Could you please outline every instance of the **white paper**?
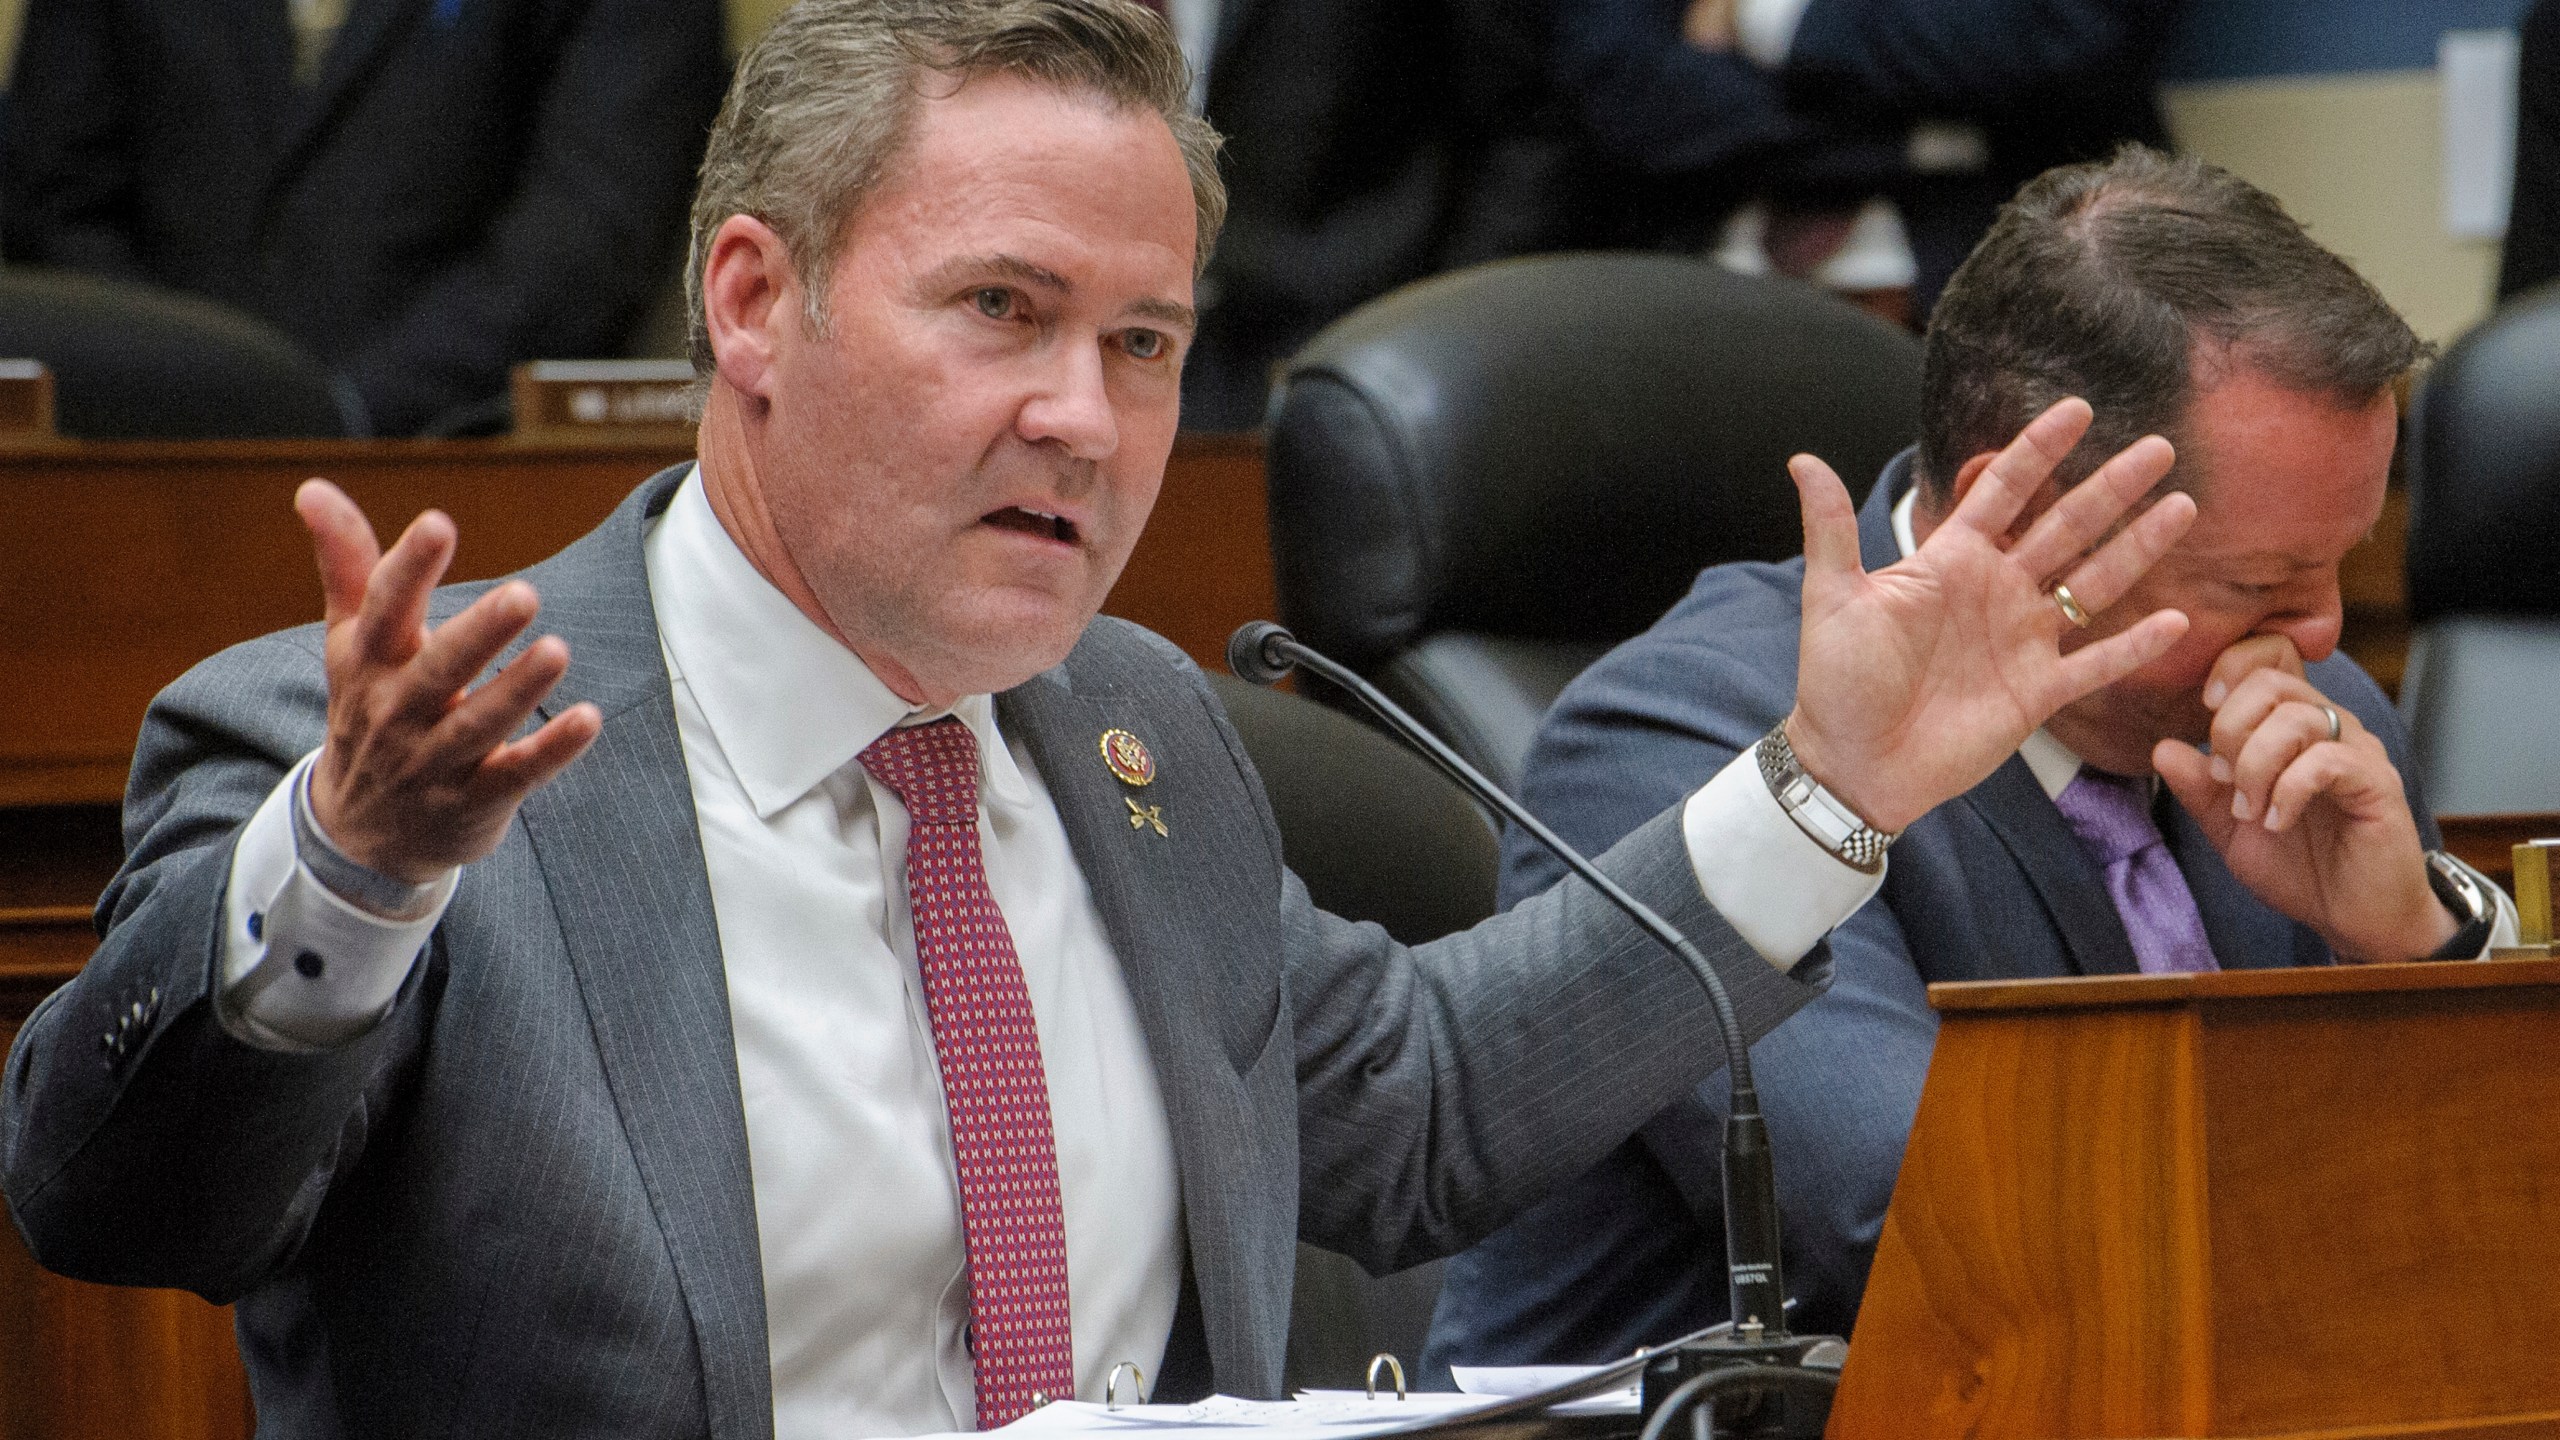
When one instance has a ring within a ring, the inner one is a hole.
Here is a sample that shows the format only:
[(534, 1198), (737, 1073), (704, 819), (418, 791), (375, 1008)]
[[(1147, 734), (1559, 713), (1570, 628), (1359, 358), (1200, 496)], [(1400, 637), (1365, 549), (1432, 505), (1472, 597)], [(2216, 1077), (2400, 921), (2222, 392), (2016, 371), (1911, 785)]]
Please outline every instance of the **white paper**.
[[(1489, 1398), (1510, 1398), (1537, 1393), (1586, 1378), (1607, 1367), (1583, 1365), (1535, 1365), (1502, 1367), (1452, 1366), (1452, 1378), (1462, 1393)], [(1640, 1389), (1632, 1379), (1626, 1387), (1556, 1407), (1553, 1412), (1560, 1415), (1635, 1414), (1640, 1411)]]
[(2443, 226), (2456, 239), (2498, 239), (2505, 231), (2511, 194), (2516, 118), (2517, 33), (2504, 30), (2455, 30), (2443, 32), (2439, 43), (2443, 184)]
[[(1288, 1401), (1255, 1401), (1220, 1395), (1188, 1405), (1122, 1405), (1114, 1410), (1096, 1402), (1064, 1401), (1044, 1406), (989, 1434), (1035, 1440), (1051, 1437), (1101, 1437), (1106, 1440), (1240, 1440), (1249, 1433), (1253, 1440), (1357, 1440), (1497, 1403), (1495, 1397), (1440, 1393), (1415, 1393), (1400, 1401), (1390, 1394), (1372, 1401), (1359, 1392), (1307, 1392), (1306, 1398)], [(979, 1440), (974, 1436), (936, 1436), (925, 1440)]]

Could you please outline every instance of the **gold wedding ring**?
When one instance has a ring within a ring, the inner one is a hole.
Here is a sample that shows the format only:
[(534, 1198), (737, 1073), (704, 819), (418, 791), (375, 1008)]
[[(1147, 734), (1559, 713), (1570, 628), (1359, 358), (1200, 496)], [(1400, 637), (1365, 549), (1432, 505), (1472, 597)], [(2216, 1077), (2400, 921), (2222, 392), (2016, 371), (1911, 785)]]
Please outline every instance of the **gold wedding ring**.
[(2342, 739), (2342, 722), (2338, 711), (2330, 705), (2322, 704), (2320, 708), (2326, 717), (2328, 729), (2327, 739), (2333, 743)]
[(2049, 593), (2066, 618), (2076, 628), (2085, 627), (2091, 622), (2090, 614), (2079, 604), (2066, 584), (2057, 583)]

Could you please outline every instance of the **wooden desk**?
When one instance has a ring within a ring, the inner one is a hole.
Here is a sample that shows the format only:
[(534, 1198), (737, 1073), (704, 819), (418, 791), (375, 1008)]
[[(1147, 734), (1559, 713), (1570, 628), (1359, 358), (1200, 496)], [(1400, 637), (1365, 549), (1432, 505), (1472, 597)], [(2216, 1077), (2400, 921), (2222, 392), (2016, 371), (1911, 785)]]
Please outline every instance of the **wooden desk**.
[[(0, 684), (14, 701), (0, 710), (0, 807), (115, 803), (121, 795), (133, 740), (150, 697), (197, 661), (232, 643), (317, 618), (321, 603), (306, 536), (289, 506), (292, 488), (312, 474), (333, 478), (366, 508), (387, 540), (418, 511), (436, 505), (454, 516), (461, 538), (453, 579), (498, 575), (541, 559), (592, 527), (640, 480), (690, 453), (664, 447), (495, 440), (463, 442), (40, 443), (0, 450)], [(1259, 439), (1251, 436), (1186, 436), (1178, 443), (1154, 517), (1106, 608), (1167, 635), (1204, 663), (1216, 663), (1231, 629), (1274, 608)]]

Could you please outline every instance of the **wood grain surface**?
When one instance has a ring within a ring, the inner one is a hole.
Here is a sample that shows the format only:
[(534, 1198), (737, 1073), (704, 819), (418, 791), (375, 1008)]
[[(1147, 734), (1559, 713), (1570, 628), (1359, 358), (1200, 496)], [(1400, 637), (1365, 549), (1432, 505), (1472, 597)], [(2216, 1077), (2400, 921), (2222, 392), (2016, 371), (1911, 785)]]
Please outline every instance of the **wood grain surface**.
[[(496, 576), (540, 560), (591, 528), (643, 478), (690, 455), (684, 448), (494, 440), (453, 442), (338, 442), (66, 443), (0, 449), (0, 615), (0, 684), (16, 701), (0, 710), (0, 807), (116, 802), (121, 795), (133, 740), (149, 698), (191, 665), (229, 644), (318, 618), (321, 600), (306, 535), (289, 506), (293, 488), (313, 474), (335, 479), (367, 510), (386, 542), (417, 512), (434, 505), (452, 514), (461, 536), (452, 579)], [(1106, 609), (1160, 631), (1204, 663), (1216, 663), (1234, 626), (1271, 613), (1273, 602), (1259, 439), (1208, 435), (1179, 440), (1154, 515)]]
[(1832, 1434), (2090, 1437), (2560, 1434), (2560, 1371), (2548, 1359), (2560, 1323), (2560, 1131), (2560, 1071), (2545, 1048), (2560, 1031), (2560, 960), (2267, 971), (1932, 987), (1942, 1032), (1865, 1297)]

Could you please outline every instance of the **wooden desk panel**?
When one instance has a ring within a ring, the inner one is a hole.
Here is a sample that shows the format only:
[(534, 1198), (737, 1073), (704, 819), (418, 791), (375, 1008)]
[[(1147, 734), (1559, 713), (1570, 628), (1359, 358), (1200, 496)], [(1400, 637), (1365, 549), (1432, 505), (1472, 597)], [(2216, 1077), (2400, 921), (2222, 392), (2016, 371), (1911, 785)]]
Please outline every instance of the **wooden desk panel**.
[[(315, 473), (338, 481), (390, 536), (422, 508), (443, 507), (461, 532), (454, 579), (499, 575), (543, 558), (594, 526), (637, 482), (690, 452), (649, 447), (482, 441), (48, 444), (0, 450), (0, 684), (13, 699), (0, 710), (0, 807), (115, 802), (121, 795), (132, 742), (150, 697), (194, 663), (232, 643), (317, 618), (321, 603), (306, 536), (289, 505), (294, 486)], [(1215, 663), (1236, 624), (1272, 613), (1272, 584), (1258, 438), (1190, 435), (1178, 442), (1155, 516), (1106, 608), (1162, 632), (1204, 663)]]

